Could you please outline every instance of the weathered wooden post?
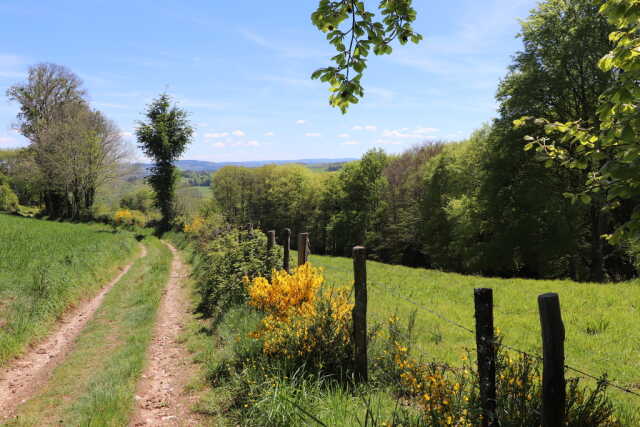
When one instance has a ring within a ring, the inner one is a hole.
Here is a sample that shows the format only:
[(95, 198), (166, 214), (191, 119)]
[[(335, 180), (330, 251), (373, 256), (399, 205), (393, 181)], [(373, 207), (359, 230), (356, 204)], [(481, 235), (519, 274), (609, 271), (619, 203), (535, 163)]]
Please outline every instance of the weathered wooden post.
[(283, 256), (283, 269), (288, 272), (290, 272), (290, 245), (291, 231), (288, 227), (284, 229), (283, 244), (284, 251)]
[(547, 293), (538, 296), (538, 301), (542, 334), (543, 350), (543, 385), (542, 396), (543, 400), (542, 417), (542, 427), (559, 427), (564, 425), (566, 400), (566, 385), (564, 367), (564, 346), (565, 332), (562, 320), (558, 293)]
[(476, 332), (477, 358), (480, 389), (480, 398), (483, 412), (482, 427), (493, 427), (499, 425), (496, 414), (496, 380), (495, 382), (496, 370), (495, 363), (496, 359), (494, 327), (493, 318), (493, 300), (492, 289), (486, 288), (474, 289)]
[(252, 223), (248, 223), (247, 226), (247, 234), (249, 239), (252, 239), (253, 237), (253, 225)]
[(275, 248), (276, 240), (275, 232), (274, 230), (271, 230), (267, 231), (267, 251), (269, 255), (274, 248)]
[(300, 266), (307, 263), (309, 255), (308, 247), (309, 245), (309, 233), (299, 233), (298, 238), (298, 266)]
[(366, 248), (361, 246), (355, 246), (353, 250), (355, 303), (352, 311), (353, 325), (354, 349), (354, 368), (356, 379), (364, 382), (368, 381), (367, 339), (367, 302), (366, 269)]

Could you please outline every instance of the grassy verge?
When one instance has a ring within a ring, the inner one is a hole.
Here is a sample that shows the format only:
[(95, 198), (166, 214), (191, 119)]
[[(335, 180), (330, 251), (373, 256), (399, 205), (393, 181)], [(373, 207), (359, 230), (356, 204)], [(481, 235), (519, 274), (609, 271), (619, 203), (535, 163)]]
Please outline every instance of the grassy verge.
[(117, 267), (127, 264), (137, 246), (134, 237), (131, 233), (112, 232), (109, 228), (99, 225), (60, 223), (0, 214), (0, 366), (23, 350), (25, 346), (47, 333), (54, 321), (72, 304), (85, 297), (95, 294), (116, 272)]
[(40, 393), (20, 408), (17, 420), (9, 425), (70, 425), (119, 426), (127, 424), (133, 407), (135, 387), (143, 369), (146, 351), (151, 339), (157, 311), (170, 269), (171, 252), (157, 238), (146, 238), (143, 243), (147, 246), (148, 255), (138, 261), (113, 289), (106, 296), (102, 305), (79, 337), (73, 351), (63, 363), (56, 368), (51, 379)]

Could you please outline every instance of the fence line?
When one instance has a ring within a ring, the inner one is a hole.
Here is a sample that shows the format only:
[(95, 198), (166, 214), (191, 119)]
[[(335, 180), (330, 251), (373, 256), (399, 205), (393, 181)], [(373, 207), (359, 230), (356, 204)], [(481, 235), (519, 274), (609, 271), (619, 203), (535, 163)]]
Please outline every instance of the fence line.
[[(470, 333), (475, 334), (473, 330), (452, 320), (430, 308), (425, 305), (419, 304), (390, 290), (390, 288), (379, 283), (373, 282), (368, 283), (383, 289), (393, 296), (401, 299), (415, 306), (420, 309), (428, 312), (444, 321)], [(628, 393), (635, 396), (640, 397), (640, 393), (634, 391), (629, 388), (619, 385), (604, 378), (593, 375), (565, 363), (565, 368), (580, 374), (588, 378), (596, 380), (621, 391)], [(493, 344), (503, 347), (507, 349), (537, 360), (542, 361), (544, 360), (542, 356), (528, 352), (504, 343), (500, 340), (494, 340)]]
[[(411, 300), (395, 292), (389, 287), (378, 282), (369, 281), (368, 283), (385, 291), (393, 296), (411, 304), (415, 306), (419, 309), (427, 312), (458, 328), (475, 335), (475, 331), (455, 321), (448, 318), (435, 310), (424, 305)], [(640, 392), (635, 392), (629, 387), (623, 386), (608, 380), (601, 376), (599, 377), (567, 364), (564, 367), (581, 375), (586, 378), (595, 380), (620, 391), (621, 391), (640, 398)], [(545, 359), (540, 355), (531, 353), (526, 351), (504, 343), (500, 340), (494, 340), (493, 344), (500, 346), (520, 354), (541, 361)], [(331, 270), (336, 270), (342, 273), (351, 274), (352, 272), (343, 269), (331, 267)]]
[[(443, 314), (424, 304), (418, 303), (393, 291), (390, 287), (379, 282), (367, 281), (368, 284), (385, 291), (396, 298), (400, 299), (414, 306), (419, 310), (427, 312), (443, 321), (464, 331), (475, 335), (476, 331), (460, 323), (449, 318)], [(606, 379), (606, 375), (598, 376), (589, 373), (579, 368), (563, 363), (563, 367), (578, 374), (584, 378), (592, 379), (607, 386), (635, 397), (640, 397), (640, 392), (633, 391), (631, 387), (623, 386)], [(507, 344), (498, 339), (494, 339), (491, 344), (513, 351), (527, 357), (544, 362), (545, 358), (537, 354), (532, 353)], [(304, 248), (305, 262), (310, 254), (308, 234), (304, 232), (305, 236), (298, 236), (305, 240)], [(354, 272), (337, 267), (330, 267), (331, 270), (350, 275)], [(449, 369), (456, 370), (455, 368), (447, 364), (439, 364), (438, 366), (445, 367)], [(250, 225), (248, 227), (249, 235), (253, 231)], [(425, 353), (422, 347), (418, 344), (420, 351)], [(482, 336), (480, 340), (485, 340)]]

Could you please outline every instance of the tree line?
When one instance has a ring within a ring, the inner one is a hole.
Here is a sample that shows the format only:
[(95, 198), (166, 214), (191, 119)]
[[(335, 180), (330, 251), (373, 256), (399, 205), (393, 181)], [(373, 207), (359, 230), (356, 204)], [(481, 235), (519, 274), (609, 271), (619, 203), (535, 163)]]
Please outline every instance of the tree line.
[(617, 28), (598, 12), (605, 0), (548, 0), (540, 4), (522, 23), (523, 50), (517, 52), (497, 91), (498, 117), (463, 142), (422, 144), (395, 156), (376, 148), (336, 173), (315, 175), (297, 166), (267, 166), (255, 169), (225, 167), (214, 174), (212, 186), (216, 201), (226, 219), (234, 223), (259, 222), (264, 229), (293, 228), (295, 232), (308, 231), (313, 234), (312, 249), (317, 253), (345, 255), (354, 244), (366, 244), (373, 258), (388, 262), (488, 275), (542, 278), (569, 277), (578, 280), (600, 281), (625, 279), (635, 275), (634, 261), (635, 245), (631, 239), (611, 244), (606, 237), (628, 222), (638, 207), (638, 196), (630, 196), (611, 207), (605, 192), (584, 194), (591, 175), (607, 159), (567, 168), (537, 150), (524, 150), (528, 140), (549, 136), (546, 129), (536, 120), (517, 127), (513, 123), (525, 115), (553, 122), (580, 121), (584, 126), (600, 126), (598, 110), (601, 94), (616, 82), (617, 75), (600, 68), (597, 63), (615, 46), (608, 36)]
[(26, 149), (13, 152), (4, 163), (4, 170), (14, 181), (20, 201), (26, 204), (37, 202), (44, 204), (46, 213), (51, 217), (76, 218), (89, 217), (98, 187), (118, 174), (121, 165), (127, 154), (117, 126), (99, 111), (91, 107), (80, 79), (65, 67), (54, 64), (40, 64), (29, 68), (26, 82), (11, 86), (7, 91), (8, 99), (19, 104), (17, 130), (31, 142)]

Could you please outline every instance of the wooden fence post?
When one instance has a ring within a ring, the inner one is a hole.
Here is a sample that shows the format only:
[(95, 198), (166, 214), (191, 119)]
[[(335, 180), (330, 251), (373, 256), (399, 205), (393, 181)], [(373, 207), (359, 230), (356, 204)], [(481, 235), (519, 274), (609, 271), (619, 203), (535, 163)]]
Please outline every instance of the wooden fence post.
[(480, 389), (480, 396), (483, 413), (482, 427), (493, 427), (499, 425), (496, 415), (496, 383), (495, 379), (496, 373), (495, 360), (496, 362), (495, 339), (493, 317), (493, 300), (492, 289), (486, 288), (474, 289), (476, 332), (477, 358)]
[(566, 385), (564, 369), (564, 346), (565, 332), (562, 320), (558, 293), (547, 293), (538, 296), (538, 300), (543, 344), (543, 387), (542, 396), (543, 400), (542, 417), (542, 427), (559, 427), (564, 425), (566, 400)]
[(285, 228), (284, 231), (283, 246), (284, 250), (283, 257), (283, 269), (288, 272), (290, 272), (290, 245), (291, 231), (289, 228)]
[(354, 280), (355, 298), (355, 304), (352, 312), (353, 324), (354, 350), (354, 368), (356, 379), (364, 382), (368, 381), (367, 339), (367, 297), (366, 274), (366, 248), (361, 246), (355, 246), (353, 250)]
[(299, 233), (298, 238), (298, 267), (306, 263), (307, 263), (309, 255), (308, 251), (309, 233)]
[(248, 238), (251, 239), (253, 238), (253, 224), (248, 222), (247, 227)]
[(267, 251), (270, 255), (271, 251), (275, 248), (276, 237), (275, 236), (275, 232), (274, 230), (271, 230), (267, 231)]

